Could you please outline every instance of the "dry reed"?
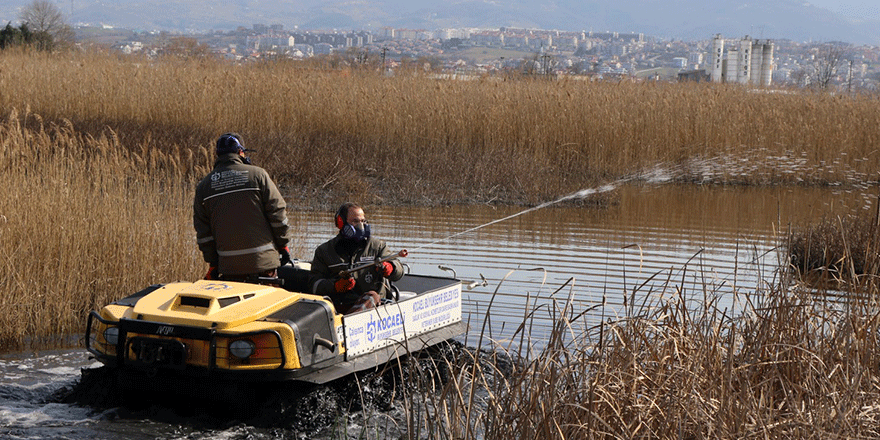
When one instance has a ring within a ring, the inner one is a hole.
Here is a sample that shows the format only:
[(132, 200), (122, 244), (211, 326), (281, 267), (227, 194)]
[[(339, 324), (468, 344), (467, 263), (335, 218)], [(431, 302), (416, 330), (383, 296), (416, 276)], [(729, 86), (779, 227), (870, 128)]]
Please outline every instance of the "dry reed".
[[(156, 138), (145, 137), (126, 145), (114, 130), (106, 128), (96, 135), (80, 133), (71, 121), (46, 122), (37, 114), (12, 112), (0, 125), (0, 177), (7, 185), (0, 203), (0, 306), (5, 312), (0, 315), (0, 352), (26, 348), (44, 348), (71, 345), (69, 338), (83, 335), (86, 313), (154, 283), (198, 279), (206, 267), (195, 243), (192, 216), (193, 191), (198, 180), (210, 171), (214, 154), (204, 148), (185, 150)], [(307, 253), (294, 239), (291, 249), (298, 255)]]
[(70, 122), (46, 123), (37, 115), (13, 113), (0, 126), (0, 177), (7, 185), (0, 203), (0, 248), (4, 249), (0, 269), (0, 307), (4, 311), (0, 323), (0, 351), (68, 345), (70, 335), (81, 336), (87, 312), (155, 282), (195, 279), (203, 268), (193, 240), (191, 213), (194, 174), (207, 169), (205, 155), (190, 155), (146, 143), (130, 146), (121, 145), (115, 132), (108, 129), (96, 137), (77, 133)]
[(69, 119), (79, 129), (96, 137), (109, 126), (126, 145), (148, 139), (185, 153), (207, 146), (220, 133), (232, 130), (242, 133), (249, 145), (260, 150), (254, 157), (294, 195), (321, 202), (355, 197), (369, 203), (446, 203), (484, 201), (538, 203), (662, 163), (674, 169), (678, 180), (723, 183), (791, 183), (802, 184), (861, 183), (873, 176), (880, 163), (875, 147), (880, 141), (880, 109), (875, 95), (836, 96), (813, 93), (779, 93), (718, 84), (615, 83), (568, 80), (556, 81), (488, 77), (473, 81), (439, 80), (418, 72), (401, 72), (390, 78), (369, 70), (323, 69), (291, 61), (271, 61), (241, 65), (202, 59), (167, 59), (156, 61), (94, 53), (48, 55), (5, 51), (0, 76), (1, 112), (27, 108), (53, 122)]
[(880, 399), (877, 288), (830, 302), (823, 293), (792, 283), (784, 270), (762, 291), (739, 293), (740, 311), (721, 309), (713, 292), (700, 292), (696, 303), (670, 278), (658, 291), (623, 293), (645, 298), (644, 302), (628, 307), (624, 316), (615, 316), (596, 326), (587, 326), (561, 303), (553, 316), (557, 326), (536, 355), (523, 355), (520, 347), (509, 345), (439, 362), (443, 371), (453, 371), (446, 382), (437, 381), (436, 369), (413, 368), (408, 384), (417, 383), (419, 392), (402, 392), (411, 411), (405, 438), (517, 439), (618, 438), (636, 439), (757, 438), (876, 438), (880, 433)]
[(834, 218), (827, 218), (815, 223), (792, 230), (789, 234), (787, 245), (791, 265), (803, 279), (814, 283), (834, 285), (846, 284), (867, 285), (871, 287), (877, 284), (877, 277), (880, 273), (880, 226), (878, 220), (880, 212), (870, 215), (863, 212)]
[[(0, 126), (0, 176), (9, 184), (0, 204), (0, 246), (4, 251), (0, 274), (0, 349), (51, 345), (80, 332), (86, 311), (157, 280), (197, 278), (203, 268), (192, 240), (190, 213), (192, 185), (211, 163), (207, 147), (217, 134), (231, 129), (243, 133), (273, 175), (308, 196), (373, 195), (371, 202), (432, 202), (493, 199), (520, 201), (541, 200), (661, 163), (679, 165), (680, 179), (743, 183), (862, 183), (879, 167), (875, 146), (880, 138), (880, 107), (875, 96), (757, 93), (738, 87), (699, 84), (616, 84), (569, 81), (440, 81), (412, 74), (386, 78), (370, 72), (309, 70), (284, 62), (237, 66), (220, 62), (180, 60), (154, 62), (96, 54), (46, 55), (5, 51), (0, 76), (0, 100), (5, 120)], [(425, 376), (422, 385), (437, 390), (422, 401), (407, 393), (410, 404), (426, 410), (408, 414), (409, 436), (425, 433), (432, 438), (766, 438), (875, 437), (880, 435), (876, 290), (830, 304), (782, 273), (767, 291), (742, 294), (743, 313), (719, 310), (710, 291), (698, 307), (671, 280), (661, 292), (643, 292), (655, 300), (596, 327), (586, 327), (561, 306), (555, 331), (537, 355), (522, 358), (516, 353), (477, 353), (467, 362), (450, 361), (451, 379), (442, 385)], [(791, 160), (790, 171), (765, 158)]]

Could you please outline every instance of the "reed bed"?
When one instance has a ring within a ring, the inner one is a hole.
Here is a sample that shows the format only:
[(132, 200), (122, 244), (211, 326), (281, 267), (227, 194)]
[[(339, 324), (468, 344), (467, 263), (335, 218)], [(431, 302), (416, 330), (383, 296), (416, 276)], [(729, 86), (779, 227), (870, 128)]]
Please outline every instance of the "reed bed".
[[(202, 277), (207, 267), (196, 245), (191, 218), (195, 184), (213, 167), (213, 151), (202, 147), (187, 150), (148, 136), (127, 144), (108, 126), (95, 135), (79, 131), (71, 121), (47, 122), (38, 114), (12, 112), (0, 124), (0, 180), (7, 183), (0, 205), (0, 307), (0, 352), (30, 348), (37, 349), (80, 344), (70, 337), (82, 337), (87, 313), (157, 282), (192, 281)], [(291, 249), (295, 255), (307, 255), (309, 251), (298, 245), (295, 231)]]
[[(319, 202), (354, 196), (368, 203), (433, 203), (494, 200), (532, 203), (667, 163), (677, 180), (722, 183), (863, 184), (879, 169), (880, 110), (876, 96), (752, 92), (742, 87), (699, 84), (510, 80), (445, 81), (403, 72), (391, 78), (353, 70), (316, 70), (285, 62), (232, 65), (220, 61), (173, 59), (153, 61), (91, 53), (51, 55), (4, 50), (0, 72), (0, 176), (8, 184), (0, 204), (0, 308), (0, 350), (57, 345), (82, 330), (83, 317), (90, 310), (157, 280), (198, 279), (204, 270), (193, 239), (190, 210), (194, 183), (211, 165), (210, 145), (219, 133), (234, 130), (243, 134), (248, 145), (260, 150), (255, 156), (290, 192)], [(405, 382), (429, 394), (404, 387), (406, 437), (451, 438), (870, 438), (880, 436), (880, 411), (877, 292), (871, 283), (857, 283), (861, 290), (832, 303), (782, 269), (763, 291), (739, 293), (743, 311), (720, 310), (710, 290), (697, 306), (673, 279), (658, 291), (638, 292), (647, 300), (594, 327), (559, 304), (554, 334), (532, 354), (507, 346), (436, 361), (444, 381), (432, 369), (414, 368)]]
[(874, 287), (880, 274), (880, 223), (879, 211), (872, 214), (864, 212), (829, 218), (792, 230), (787, 241), (787, 249), (790, 256), (790, 263), (802, 279), (819, 284), (827, 284), (832, 286), (853, 284)]
[(670, 278), (659, 290), (621, 293), (645, 299), (597, 325), (587, 326), (562, 303), (552, 312), (557, 326), (535, 354), (527, 354), (529, 318), (523, 322), (522, 344), (498, 345), (483, 351), (466, 351), (434, 361), (431, 369), (412, 361), (398, 393), (405, 402), (406, 422), (386, 428), (381, 434), (414, 439), (555, 439), (578, 438), (648, 439), (747, 438), (877, 438), (880, 434), (880, 398), (877, 288), (830, 302), (822, 293), (793, 282), (785, 269), (762, 290), (738, 294), (741, 312), (718, 308), (718, 298), (711, 291), (697, 292), (698, 301), (685, 299), (692, 295)]
[(0, 82), (0, 112), (27, 109), (54, 123), (68, 119), (81, 131), (96, 136), (110, 127), (125, 144), (136, 144), (145, 139), (182, 154), (206, 147), (221, 133), (232, 130), (242, 133), (249, 146), (260, 150), (253, 156), (294, 196), (310, 202), (358, 198), (366, 203), (419, 204), (487, 202), (537, 203), (662, 164), (674, 170), (675, 180), (734, 184), (849, 184), (875, 180), (880, 158), (875, 149), (880, 139), (880, 107), (877, 95), (836, 95), (806, 92), (777, 93), (731, 85), (644, 83), (487, 77), (472, 81), (440, 80), (420, 71), (398, 71), (391, 78), (370, 70), (323, 67), (291, 61), (269, 61), (240, 65), (217, 60), (170, 58), (150, 60), (97, 53), (46, 54), (4, 50)]
[(190, 155), (148, 143), (122, 146), (116, 133), (108, 129), (96, 136), (78, 133), (70, 122), (46, 123), (38, 115), (12, 113), (0, 126), (0, 178), (7, 184), (0, 202), (0, 246), (3, 250), (0, 268), (0, 350), (4, 352), (17, 349), (68, 346), (70, 336), (81, 336), (86, 313), (158, 281), (191, 280), (198, 278), (204, 265), (195, 245), (191, 211), (194, 174), (206, 170), (207, 158), (203, 155)]

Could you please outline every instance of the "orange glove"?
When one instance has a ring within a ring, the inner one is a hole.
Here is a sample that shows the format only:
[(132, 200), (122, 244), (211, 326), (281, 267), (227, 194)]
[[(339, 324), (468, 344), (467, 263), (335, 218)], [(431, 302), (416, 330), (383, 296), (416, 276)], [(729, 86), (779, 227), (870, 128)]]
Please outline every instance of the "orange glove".
[(279, 253), (280, 262), (280, 266), (283, 266), (291, 262), (291, 256), (290, 258), (289, 248), (285, 246), (285, 247), (280, 250)]
[(353, 278), (344, 278), (339, 280), (335, 282), (335, 290), (339, 293), (343, 293), (348, 291), (354, 288), (356, 283)]
[(217, 279), (218, 274), (217, 271), (217, 267), (215, 266), (209, 266), (208, 272), (205, 274), (204, 279), (207, 280), (213, 280)]
[(377, 272), (384, 277), (387, 277), (391, 275), (394, 269), (393, 265), (389, 262), (386, 261), (381, 264), (377, 266)]

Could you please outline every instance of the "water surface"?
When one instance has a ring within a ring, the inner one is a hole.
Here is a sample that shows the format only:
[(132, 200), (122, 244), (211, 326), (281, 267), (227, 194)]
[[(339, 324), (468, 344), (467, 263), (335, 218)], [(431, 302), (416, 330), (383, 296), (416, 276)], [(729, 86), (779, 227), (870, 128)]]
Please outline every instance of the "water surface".
[[(763, 281), (772, 280), (781, 256), (778, 251), (789, 231), (825, 217), (870, 209), (876, 196), (868, 191), (836, 190), (832, 188), (766, 188), (681, 185), (625, 185), (601, 196), (601, 203), (560, 206), (555, 205), (518, 215), (526, 208), (480, 206), (424, 208), (371, 208), (366, 211), (374, 234), (385, 239), (392, 250), (407, 249), (411, 252), (404, 260), (412, 272), (436, 275), (453, 275), (439, 266), (449, 267), (465, 283), (486, 279), (489, 284), (468, 290), (463, 299), (474, 329), (482, 329), (485, 316), (491, 316), (491, 340), (506, 341), (528, 312), (540, 308), (532, 325), (532, 336), (537, 342), (548, 329), (553, 311), (571, 299), (572, 313), (590, 309), (584, 323), (594, 323), (606, 317), (624, 313), (624, 298), (642, 303), (644, 294), (668, 294), (672, 285), (679, 288), (682, 295), (701, 301), (708, 295), (720, 295), (719, 307), (737, 309), (735, 293), (756, 291)], [(335, 233), (329, 212), (298, 212), (290, 219), (302, 230), (303, 248), (312, 249)], [(475, 344), (480, 332), (471, 332), (468, 343)], [(490, 222), (510, 216), (516, 216), (499, 224)]]
[[(626, 314), (628, 307), (678, 292), (698, 308), (707, 297), (719, 296), (719, 307), (735, 310), (737, 294), (757, 291), (773, 278), (780, 259), (779, 247), (789, 230), (826, 217), (855, 212), (873, 213), (877, 190), (843, 190), (832, 188), (764, 188), (658, 185), (628, 185), (603, 195), (601, 204), (555, 205), (518, 215), (525, 208), (484, 206), (422, 208), (367, 208), (374, 235), (385, 239), (392, 250), (408, 249), (410, 254), (404, 261), (411, 272), (433, 275), (454, 275), (468, 283), (485, 279), (487, 283), (464, 291), (464, 307), (472, 329), (463, 341), (470, 345), (509, 344), (525, 314), (536, 309), (531, 326), (531, 343), (539, 347), (550, 325), (553, 312), (570, 298), (573, 312), (587, 311), (582, 321), (586, 326), (611, 316)], [(6, 355), (0, 358), (0, 437), (14, 439), (208, 439), (339, 438), (333, 427), (308, 435), (291, 427), (266, 429), (240, 421), (198, 417), (158, 408), (135, 411), (125, 408), (94, 408), (62, 403), (59, 397), (78, 380), (80, 368), (97, 366), (83, 349)], [(288, 214), (298, 233), (299, 258), (310, 259), (312, 250), (335, 233), (330, 213), (291, 209)], [(399, 408), (391, 408), (381, 416), (392, 425), (400, 425), (404, 416)], [(352, 436), (365, 425), (356, 413), (347, 423)], [(509, 216), (514, 218), (484, 227), (479, 227)]]

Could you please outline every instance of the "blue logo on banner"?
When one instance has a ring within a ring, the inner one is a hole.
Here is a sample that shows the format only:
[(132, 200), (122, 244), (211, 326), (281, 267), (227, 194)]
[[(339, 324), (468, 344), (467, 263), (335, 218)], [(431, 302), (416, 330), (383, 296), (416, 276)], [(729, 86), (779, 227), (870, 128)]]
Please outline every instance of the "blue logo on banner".
[(394, 334), (388, 331), (403, 325), (404, 317), (402, 313), (396, 313), (376, 320), (374, 314), (371, 314), (370, 321), (366, 324), (367, 332), (367, 340), (372, 343), (378, 339), (383, 339), (388, 336), (384, 333)]

